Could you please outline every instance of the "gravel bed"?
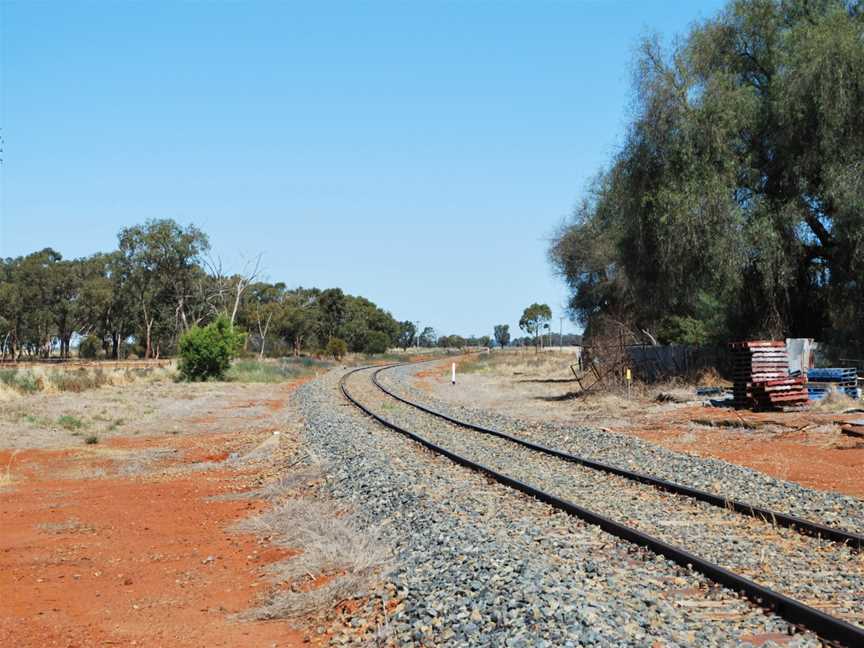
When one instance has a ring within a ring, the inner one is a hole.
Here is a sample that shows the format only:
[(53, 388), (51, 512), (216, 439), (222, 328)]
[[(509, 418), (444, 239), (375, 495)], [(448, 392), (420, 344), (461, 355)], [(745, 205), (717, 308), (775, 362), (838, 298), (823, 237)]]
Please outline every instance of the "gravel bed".
[[(784, 646), (818, 646), (820, 641), (809, 632), (788, 637), (788, 624), (691, 572), (473, 473), (429, 452), (404, 437), (373, 422), (343, 400), (337, 386), (340, 374), (336, 370), (298, 389), (293, 398), (305, 420), (305, 444), (328, 466), (327, 489), (330, 495), (363, 515), (366, 522), (379, 528), (380, 537), (394, 552), (397, 567), (348, 624), (359, 629), (383, 607), (395, 609), (382, 629), (387, 638), (381, 645), (424, 646), (723, 646), (762, 643), (766, 636), (782, 637)], [(336, 645), (362, 639), (346, 631), (333, 637)]]
[(778, 528), (747, 516), (552, 457), (499, 438), (454, 425), (391, 398), (371, 384), (369, 372), (362, 372), (350, 381), (351, 393), (388, 420), (474, 461), (672, 544), (689, 550), (732, 571), (839, 618), (864, 626), (864, 556), (841, 545), (804, 536), (790, 529)]
[(636, 437), (573, 424), (529, 421), (502, 415), (492, 411), (473, 408), (435, 398), (413, 386), (414, 373), (422, 369), (422, 365), (406, 365), (389, 369), (378, 375), (381, 382), (402, 396), (421, 402), (454, 417), (522, 437), (529, 440), (615, 466), (641, 472), (758, 506), (784, 512), (864, 535), (864, 501), (855, 497), (809, 488), (769, 476), (752, 469), (716, 459), (697, 457), (673, 451)]

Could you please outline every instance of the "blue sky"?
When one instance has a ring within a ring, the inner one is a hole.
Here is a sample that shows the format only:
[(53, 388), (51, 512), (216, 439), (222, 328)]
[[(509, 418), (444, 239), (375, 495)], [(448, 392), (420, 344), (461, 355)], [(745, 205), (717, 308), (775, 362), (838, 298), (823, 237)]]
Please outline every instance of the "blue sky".
[(556, 331), (567, 291), (547, 263), (548, 238), (571, 211), (590, 180), (618, 149), (627, 123), (633, 53), (639, 37), (655, 30), (668, 39), (721, 8), (720, 1), (420, 2), (1, 2), (2, 48), (0, 121), (5, 142), (0, 180), (0, 256), (18, 256), (50, 245), (69, 258), (114, 248), (119, 228), (155, 217), (196, 224), (209, 234), (213, 250), (230, 270), (261, 252), (268, 279), (298, 286), (336, 287), (369, 297), (401, 319), (418, 320), (442, 333), (485, 334), (497, 323), (509, 323), (514, 332), (523, 307), (536, 300), (552, 306)]

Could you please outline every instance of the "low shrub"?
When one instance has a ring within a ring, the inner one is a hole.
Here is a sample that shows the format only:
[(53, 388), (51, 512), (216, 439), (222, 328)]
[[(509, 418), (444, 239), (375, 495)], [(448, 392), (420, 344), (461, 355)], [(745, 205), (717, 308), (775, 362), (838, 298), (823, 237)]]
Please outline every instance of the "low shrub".
[(74, 430), (78, 430), (83, 427), (84, 423), (76, 417), (71, 415), (63, 415), (58, 418), (57, 423), (63, 428), (70, 431)]
[(326, 354), (334, 358), (337, 362), (342, 360), (348, 350), (347, 343), (339, 337), (331, 337), (326, 348)]
[(235, 329), (227, 317), (223, 315), (204, 327), (195, 327), (184, 333), (179, 342), (179, 351), (180, 357), (179, 370), (182, 378), (192, 381), (202, 381), (210, 379), (223, 379), (230, 366), (232, 358), (237, 356), (243, 345), (244, 335)]
[(94, 335), (89, 335), (80, 341), (78, 349), (79, 357), (85, 359), (94, 359), (98, 357), (102, 344), (100, 339)]

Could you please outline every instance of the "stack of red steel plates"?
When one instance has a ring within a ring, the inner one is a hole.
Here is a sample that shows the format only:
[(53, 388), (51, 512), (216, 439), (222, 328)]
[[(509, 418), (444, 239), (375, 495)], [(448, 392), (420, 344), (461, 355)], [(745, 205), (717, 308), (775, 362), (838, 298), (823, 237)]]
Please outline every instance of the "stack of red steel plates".
[(789, 369), (788, 358), (785, 341), (745, 341), (730, 344), (733, 362), (733, 384), (734, 404), (736, 408), (750, 408), (769, 409), (786, 404), (797, 404), (807, 401), (806, 377), (789, 378)]

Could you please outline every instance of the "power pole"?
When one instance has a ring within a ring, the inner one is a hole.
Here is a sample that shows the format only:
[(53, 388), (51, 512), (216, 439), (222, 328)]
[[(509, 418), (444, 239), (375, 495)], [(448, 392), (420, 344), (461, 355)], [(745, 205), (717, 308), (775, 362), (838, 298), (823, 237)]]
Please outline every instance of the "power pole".
[(416, 347), (419, 348), (420, 344), (420, 331), (419, 324), (420, 326), (420, 321), (416, 321), (414, 322), (415, 326), (415, 331), (416, 343), (417, 341)]

